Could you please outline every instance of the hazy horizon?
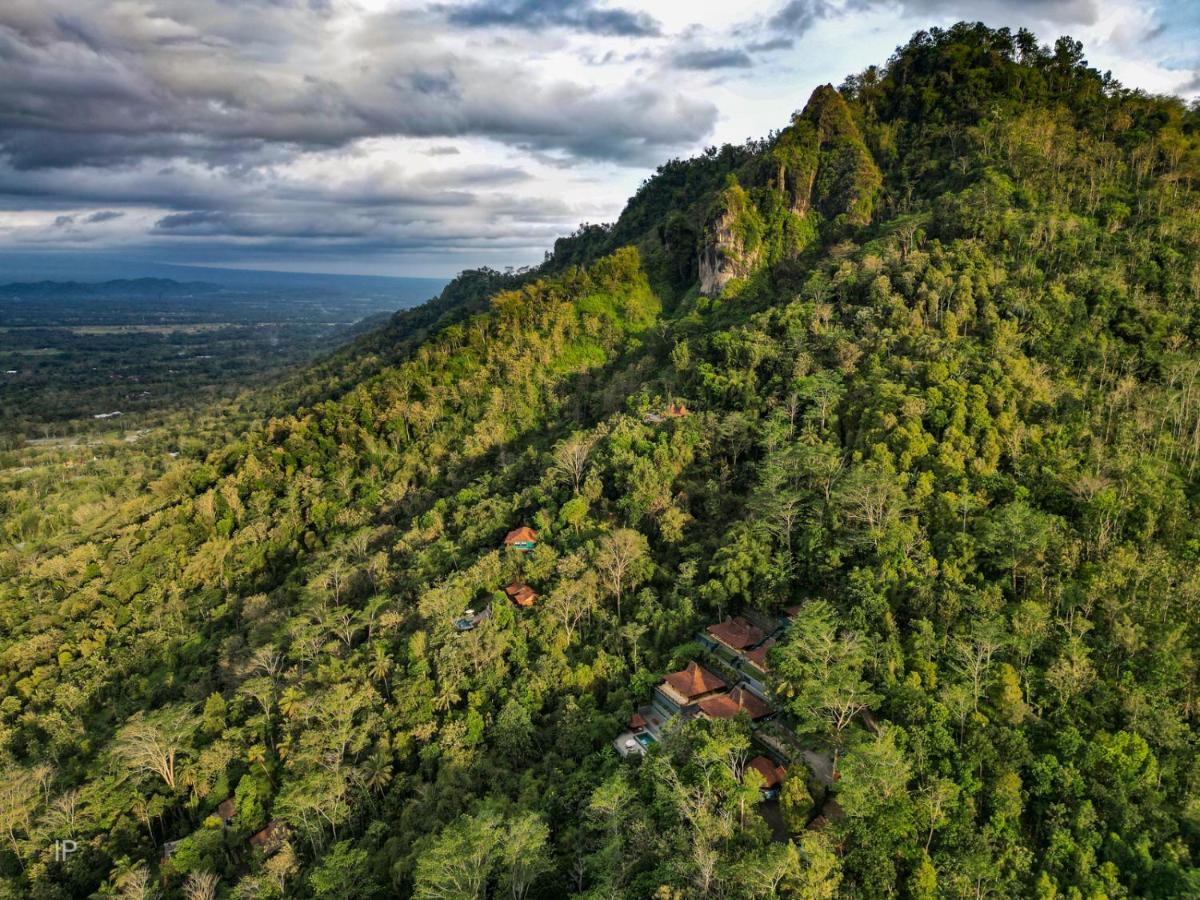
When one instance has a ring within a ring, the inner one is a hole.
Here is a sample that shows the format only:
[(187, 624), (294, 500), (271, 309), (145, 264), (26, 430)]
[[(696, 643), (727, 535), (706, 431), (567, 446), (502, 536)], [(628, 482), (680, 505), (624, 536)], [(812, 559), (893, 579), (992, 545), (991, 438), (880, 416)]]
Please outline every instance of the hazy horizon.
[(161, 278), (179, 281), (212, 281), (218, 283), (276, 280), (286, 282), (318, 281), (325, 279), (375, 281), (427, 282), (432, 285), (442, 286), (454, 275), (434, 275), (418, 274), (392, 275), (305, 269), (286, 270), (262, 268), (250, 265), (229, 265), (168, 263), (104, 254), (76, 254), (51, 251), (40, 253), (19, 253), (0, 249), (0, 284), (46, 281), (69, 282), (100, 282), (124, 279)]

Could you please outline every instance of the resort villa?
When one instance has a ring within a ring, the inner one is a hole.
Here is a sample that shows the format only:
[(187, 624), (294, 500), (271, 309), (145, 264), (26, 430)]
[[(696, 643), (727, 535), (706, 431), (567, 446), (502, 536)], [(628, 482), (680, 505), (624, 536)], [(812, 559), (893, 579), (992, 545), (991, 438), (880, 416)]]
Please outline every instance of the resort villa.
[(702, 700), (726, 689), (726, 682), (693, 660), (683, 670), (667, 675), (662, 683), (655, 690), (655, 701), (662, 700), (662, 706), (673, 713), (687, 709)]
[(504, 589), (508, 597), (517, 605), (524, 608), (532, 607), (536, 601), (538, 596), (525, 582), (514, 581)]
[(771, 799), (778, 796), (780, 788), (787, 775), (787, 769), (765, 756), (759, 755), (749, 761), (748, 766), (756, 771), (762, 776), (764, 783), (761, 789), (764, 799)]
[(537, 540), (537, 532), (527, 526), (521, 526), (507, 533), (503, 542), (505, 547), (523, 551), (530, 551), (536, 546)]
[(734, 617), (717, 624), (708, 626), (706, 632), (712, 639), (735, 653), (739, 653), (762, 642), (765, 636), (763, 630), (751, 624), (741, 617)]
[(731, 719), (743, 712), (747, 713), (752, 721), (758, 721), (767, 718), (775, 712), (768, 702), (743, 685), (739, 685), (727, 693), (709, 697), (699, 702), (699, 715), (709, 719)]
[(764, 674), (769, 673), (769, 667), (767, 659), (768, 650), (778, 642), (774, 637), (765, 641), (755, 648), (746, 651), (742, 654), (746, 662), (759, 673)]

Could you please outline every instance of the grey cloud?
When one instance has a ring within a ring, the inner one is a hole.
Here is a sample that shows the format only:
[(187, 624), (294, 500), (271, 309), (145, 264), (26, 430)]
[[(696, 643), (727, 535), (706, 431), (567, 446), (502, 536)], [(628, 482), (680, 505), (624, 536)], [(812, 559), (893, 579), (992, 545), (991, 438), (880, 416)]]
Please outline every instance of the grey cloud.
[(499, 0), (481, 0), (463, 6), (453, 7), (440, 6), (435, 8), (446, 13), (448, 20), (454, 24), (471, 28), (494, 27), (513, 27), (535, 31), (550, 27), (563, 27), (601, 35), (632, 37), (658, 36), (662, 28), (655, 19), (645, 13), (616, 8), (600, 8), (591, 0)]
[[(172, 209), (189, 213), (284, 204), (315, 204), (335, 206), (394, 206), (434, 210), (475, 207), (486, 202), (486, 195), (477, 195), (468, 188), (489, 188), (526, 182), (532, 177), (520, 167), (478, 165), (453, 167), (413, 179), (394, 172), (378, 173), (343, 180), (333, 186), (317, 181), (280, 180), (253, 170), (199, 170), (179, 167), (155, 168), (151, 163), (129, 169), (113, 170), (78, 167), (70, 170), (21, 172), (0, 164), (0, 208), (20, 209), (53, 206), (69, 209), (115, 203)], [(549, 209), (558, 205), (551, 200)]]
[(794, 46), (794, 42), (792, 38), (788, 37), (777, 37), (758, 42), (749, 43), (746, 47), (747, 50), (753, 52), (770, 52), (779, 50), (790, 49)]
[(491, 186), (524, 182), (530, 180), (532, 176), (522, 168), (515, 166), (499, 166), (478, 165), (444, 170), (438, 176), (424, 179), (426, 185), (454, 186)]
[(753, 61), (745, 51), (737, 48), (703, 48), (677, 53), (673, 59), (673, 64), (676, 68), (695, 70), (709, 70), (731, 68), (747, 68), (753, 66)]
[(205, 237), (218, 236), (253, 238), (270, 237), (338, 239), (361, 239), (364, 235), (364, 228), (353, 220), (355, 216), (298, 218), (288, 215), (256, 213), (233, 213), (225, 211), (196, 211), (171, 214), (160, 219), (154, 225), (154, 231)]
[[(1099, 18), (1098, 0), (902, 0), (901, 5), (908, 14), (951, 16), (957, 19), (980, 19), (991, 22), (999, 20), (1022, 19), (1031, 22), (1040, 22), (1067, 25), (1077, 24), (1086, 25), (1094, 24)], [(856, 0), (866, 6), (887, 5), (869, 0)]]
[(105, 210), (86, 215), (81, 219), (73, 214), (65, 214), (56, 216), (52, 224), (55, 229), (72, 229), (78, 224), (98, 224), (122, 218), (125, 214), (121, 211)]
[[(0, 151), (22, 169), (90, 164), (125, 165), (144, 157), (195, 159), (222, 166), (251, 161), (282, 148), (340, 147), (361, 138), (391, 135), (430, 137), (480, 136), (563, 151), (576, 156), (642, 164), (703, 138), (716, 122), (712, 104), (689, 100), (670, 85), (633, 82), (601, 89), (534, 72), (517, 49), (461, 56), (445, 39), (445, 23), (411, 11), (372, 18), (350, 37), (326, 34), (324, 16), (305, 5), (209, 3), (157, 0), (162, 12), (153, 28), (129, 14), (130, 6), (82, 0), (73, 18), (56, 17), (31, 0), (14, 0), (0, 8)], [(619, 11), (579, 4), (530, 3), (510, 10), (528, 10), (531, 22), (572, 21), (596, 30), (652, 30), (647, 22), (619, 27)], [(355, 48), (353, 54), (322, 54), (325, 39), (346, 41)], [(654, 116), (630, 114), (648, 100)], [(238, 31), (257, 40), (230, 39)]]
[[(128, 202), (133, 185), (141, 191), (139, 205), (169, 208), (144, 232), (144, 220), (105, 209), (85, 216), (66, 212), (57, 224), (11, 230), (7, 241), (14, 246), (85, 246), (90, 237), (79, 225), (93, 218), (111, 222), (121, 231), (109, 243), (133, 241), (135, 246), (195, 247), (198, 254), (222, 247), (228, 258), (324, 254), (352, 258), (369, 253), (416, 254), (431, 258), (451, 253), (467, 254), (463, 265), (509, 247), (520, 260), (531, 259), (577, 221), (577, 215), (561, 198), (507, 195), (502, 186), (529, 181), (529, 173), (517, 166), (469, 165), (406, 178), (399, 170), (369, 171), (329, 184), (318, 178), (287, 180), (257, 172), (212, 171), (198, 184), (194, 173), (143, 165), (136, 171), (17, 172), (0, 164), (0, 208), (35, 208), (51, 203), (93, 206), (105, 192)], [(24, 201), (10, 190), (18, 183), (24, 187)]]
[(167, 241), (194, 241), (260, 248), (294, 247), (309, 244), (316, 246), (336, 246), (348, 251), (384, 247), (419, 246), (423, 248), (465, 247), (525, 240), (522, 235), (542, 235), (549, 241), (562, 231), (569, 210), (561, 203), (500, 195), (477, 199), (457, 213), (431, 215), (417, 207), (378, 206), (353, 206), (331, 197), (324, 202), (274, 204), (268, 209), (240, 210), (193, 210), (164, 215), (154, 225), (152, 235)]
[(416, 72), (409, 75), (409, 81), (413, 89), (421, 94), (450, 99), (461, 99), (462, 93), (458, 90), (453, 72), (448, 71), (443, 73)]
[[(648, 16), (589, 3), (524, 3), (502, 7), (544, 37), (478, 32), (468, 40), (489, 42), (486, 52), (464, 47), (465, 25), (448, 22), (448, 12), (408, 7), (367, 15), (348, 2), (184, 0), (3, 0), (0, 4), (0, 210), (41, 213), (0, 224), (2, 245), (31, 248), (107, 246), (183, 261), (326, 258), (346, 267), (367, 258), (442, 260), (441, 266), (530, 261), (589, 213), (576, 210), (549, 186), (539, 190), (527, 165), (586, 165), (595, 159), (625, 165), (651, 164), (709, 137), (717, 109), (680, 85), (635, 74), (599, 85), (544, 66), (530, 46), (560, 51), (575, 32), (633, 37), (657, 34), (660, 26)], [(425, 149), (406, 147), (393, 163), (369, 139), (433, 138)], [(413, 152), (438, 158), (433, 171), (407, 172), (402, 161)], [(525, 153), (523, 163), (505, 151), (452, 142), (457, 138), (495, 141)]]
[(814, 26), (820, 19), (830, 15), (834, 8), (825, 0), (791, 0), (769, 19), (770, 26), (778, 30), (795, 35), (802, 35)]
[(155, 224), (155, 228), (159, 230), (189, 229), (195, 227), (201, 227), (222, 221), (225, 215), (224, 213), (215, 211), (192, 211), (190, 212), (170, 214), (158, 220)]

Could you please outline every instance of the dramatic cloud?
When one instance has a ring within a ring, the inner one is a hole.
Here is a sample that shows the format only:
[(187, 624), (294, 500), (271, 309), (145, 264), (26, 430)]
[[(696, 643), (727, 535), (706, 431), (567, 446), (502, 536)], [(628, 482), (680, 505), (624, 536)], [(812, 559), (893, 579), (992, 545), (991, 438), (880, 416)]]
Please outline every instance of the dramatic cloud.
[(706, 48), (681, 52), (674, 57), (674, 65), (679, 68), (697, 70), (709, 70), (727, 68), (750, 68), (753, 64), (753, 60), (745, 51), (737, 48)]
[(808, 31), (822, 18), (831, 12), (834, 8), (824, 0), (791, 0), (770, 18), (770, 25), (778, 30), (797, 35), (802, 35)]
[(124, 212), (108, 210), (103, 210), (83, 216), (69, 215), (57, 215), (53, 221), (53, 228), (68, 229), (81, 225), (97, 224), (116, 220), (124, 216)]
[[(677, 147), (693, 144), (711, 129), (716, 115), (712, 105), (653, 84), (626, 82), (601, 89), (539, 71), (504, 51), (463, 54), (438, 41), (440, 20), (418, 12), (381, 14), (367, 19), (333, 15), (325, 6), (281, 2), (268, 5), (165, 0), (89, 5), (86, 0), (59, 14), (46, 4), (15, 0), (0, 9), (0, 146), (17, 168), (65, 167), (81, 163), (115, 165), (150, 156), (200, 158), (219, 165), (255, 159), (267, 145), (338, 147), (363, 138), (390, 135), (426, 137), (478, 135), (583, 157), (644, 164)], [(582, 23), (619, 22), (630, 14), (578, 4), (524, 3), (535, 23), (553, 16)], [(265, 46), (240, 35), (273, 35)], [(462, 7), (448, 16), (471, 15), (474, 7)]]
[(502, 26), (533, 30), (557, 27), (574, 29), (599, 35), (636, 36), (655, 36), (660, 34), (660, 24), (646, 13), (613, 8), (601, 8), (592, 2), (572, 2), (568, 0), (521, 0), (517, 2), (497, 2), (482, 0), (459, 7), (437, 7), (446, 11), (449, 22), (471, 28)]
[(1089, 59), (1127, 83), (1158, 91), (1200, 92), (1200, 35), (1192, 0), (1166, 0), (1144, 9), (1104, 0), (758, 0), (736, 5), (708, 0), (241, 0), (4, 0), (0, 5), (0, 251), (104, 249), (141, 258), (418, 274), (448, 274), (466, 265), (529, 263), (578, 222), (611, 220), (653, 165), (712, 143), (761, 135), (785, 122), (814, 87), (883, 60), (917, 29), (970, 17), (1012, 27), (1029, 24), (1047, 42), (1068, 31), (1085, 40)]
[(747, 45), (746, 49), (753, 52), (771, 52), (780, 50), (791, 49), (794, 45), (794, 40), (789, 37), (779, 37), (767, 39), (759, 42), (754, 42)]

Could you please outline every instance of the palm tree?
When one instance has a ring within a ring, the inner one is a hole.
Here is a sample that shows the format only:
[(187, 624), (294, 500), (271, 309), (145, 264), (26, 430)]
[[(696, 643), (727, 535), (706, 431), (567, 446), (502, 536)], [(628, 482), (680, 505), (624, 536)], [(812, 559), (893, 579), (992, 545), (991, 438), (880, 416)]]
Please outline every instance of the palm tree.
[(363, 775), (366, 786), (373, 793), (382, 794), (393, 778), (392, 765), (392, 756), (388, 751), (381, 747), (375, 750), (367, 759), (363, 765)]
[(375, 643), (372, 648), (373, 655), (369, 671), (370, 676), (375, 680), (382, 683), (386, 693), (390, 698), (390, 689), (388, 678), (394, 666), (393, 660), (385, 645), (381, 643)]

